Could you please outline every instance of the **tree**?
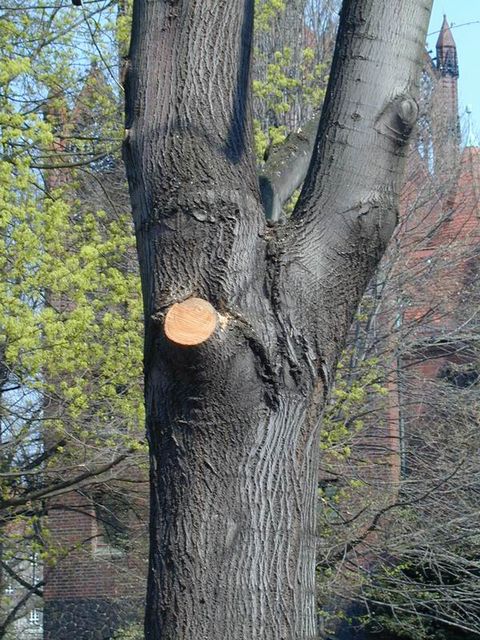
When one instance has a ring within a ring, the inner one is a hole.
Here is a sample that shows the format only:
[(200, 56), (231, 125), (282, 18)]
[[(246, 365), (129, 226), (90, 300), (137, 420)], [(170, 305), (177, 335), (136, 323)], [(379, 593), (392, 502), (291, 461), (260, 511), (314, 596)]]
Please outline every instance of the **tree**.
[[(66, 4), (61, 6), (32, 5), (24, 0), (9, 0), (2, 8), (1, 40), (8, 57), (0, 79), (2, 108), (8, 119), (2, 125), (0, 244), (3, 256), (0, 318), (2, 462), (1, 538), (4, 568), (2, 614), (0, 618), (0, 634), (19, 634), (18, 623), (34, 608), (40, 607), (44, 592), (49, 603), (45, 620), (61, 617), (51, 613), (52, 564), (59, 571), (101, 546), (103, 562), (107, 558), (106, 547), (112, 547), (112, 564), (132, 574), (132, 566), (118, 559), (125, 546), (125, 524), (129, 533), (128, 548), (139, 546), (122, 504), (130, 505), (129, 517), (147, 497), (141, 482), (131, 483), (143, 461), (141, 387), (141, 328), (136, 263), (131, 257), (133, 243), (126, 181), (117, 160), (123, 129), (119, 114), (118, 63), (128, 42), (130, 3), (98, 2), (83, 13)], [(257, 146), (263, 156), (266, 146), (283, 140), (289, 128), (296, 128), (324, 96), (326, 72), (331, 60), (331, 41), (335, 33), (337, 0), (261, 0), (256, 3), (257, 17), (255, 91)], [(82, 513), (90, 523), (73, 541), (62, 536), (61, 528), (71, 513)], [(300, 35), (287, 44), (288, 31)], [(48, 569), (45, 581), (41, 573), (42, 564)], [(52, 633), (48, 620), (45, 633)]]
[(208, 0), (147, 3), (134, 3), (131, 46), (126, 71), (126, 137), (124, 149), (137, 237), (144, 302), (147, 429), (151, 454), (151, 546), (146, 621), (147, 638), (307, 638), (315, 635), (315, 520), (319, 426), (325, 401), (354, 311), (395, 227), (397, 202), (408, 139), (418, 111), (415, 96), (431, 1), (386, 3), (375, 0), (344, 1), (331, 76), (309, 172), (291, 219), (280, 228), (268, 228), (259, 196), (252, 147), (249, 77), (254, 2)]

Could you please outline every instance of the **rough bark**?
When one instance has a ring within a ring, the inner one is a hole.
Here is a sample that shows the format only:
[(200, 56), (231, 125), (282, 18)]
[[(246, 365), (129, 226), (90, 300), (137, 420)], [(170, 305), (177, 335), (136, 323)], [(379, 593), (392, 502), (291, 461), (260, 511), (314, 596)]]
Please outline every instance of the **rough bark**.
[[(127, 135), (125, 153), (138, 244), (145, 309), (145, 360), (147, 427), (151, 456), (151, 544), (145, 636), (150, 640), (304, 640), (315, 637), (315, 503), (319, 446), (317, 441), (322, 409), (343, 341), (356, 306), (395, 225), (396, 202), (407, 140), (416, 114), (414, 98), (431, 0), (360, 0), (344, 2), (331, 80), (307, 179), (292, 219), (277, 230), (267, 227), (255, 174), (249, 96), (249, 70), (254, 0), (135, 0), (130, 58), (126, 76)], [(198, 346), (183, 347), (167, 340), (163, 328), (164, 318), (173, 304), (195, 297), (205, 299), (218, 311), (219, 323), (213, 336)]]

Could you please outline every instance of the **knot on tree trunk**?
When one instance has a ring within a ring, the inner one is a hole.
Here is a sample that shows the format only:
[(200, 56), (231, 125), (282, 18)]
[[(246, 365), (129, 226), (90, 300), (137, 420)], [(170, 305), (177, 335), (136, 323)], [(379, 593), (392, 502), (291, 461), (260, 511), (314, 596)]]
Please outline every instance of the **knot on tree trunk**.
[(408, 143), (409, 138), (418, 117), (419, 109), (417, 102), (410, 95), (402, 94), (390, 101), (377, 119), (375, 129), (380, 133), (388, 137), (398, 145), (402, 146)]

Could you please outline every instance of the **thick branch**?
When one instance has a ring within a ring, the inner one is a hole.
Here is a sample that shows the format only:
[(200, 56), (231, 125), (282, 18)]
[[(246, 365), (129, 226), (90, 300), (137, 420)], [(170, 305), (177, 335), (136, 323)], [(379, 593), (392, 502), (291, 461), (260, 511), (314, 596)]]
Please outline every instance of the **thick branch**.
[(77, 487), (81, 486), (90, 480), (106, 473), (122, 462), (128, 457), (128, 453), (123, 453), (108, 463), (93, 469), (89, 469), (67, 480), (52, 483), (34, 491), (27, 491), (22, 495), (17, 497), (0, 500), (0, 514), (8, 509), (9, 517), (17, 513), (16, 508), (22, 507), (35, 501), (48, 499), (72, 490)]
[[(36, 593), (35, 590), (27, 590), (22, 596), (15, 605), (9, 612), (5, 618), (0, 625), (0, 638), (4, 638), (9, 626), (13, 623), (18, 615), (31, 597)], [(46, 581), (42, 580), (35, 584), (35, 588), (38, 589), (44, 585)]]
[(330, 346), (333, 360), (343, 342), (332, 338), (346, 333), (355, 309), (395, 227), (399, 192), (403, 174), (407, 145), (417, 114), (416, 102), (425, 36), (432, 4), (432, 0), (402, 0), (398, 2), (344, 0), (332, 70), (312, 160), (305, 183), (286, 235), (287, 250), (283, 259), (286, 290), (301, 292), (301, 313), (305, 316), (305, 305), (314, 314), (319, 307), (326, 310), (313, 331), (316, 340)]
[(310, 164), (320, 117), (316, 115), (301, 128), (289, 134), (284, 143), (273, 149), (259, 178), (261, 196), (265, 211), (266, 218), (272, 222), (278, 222), (282, 217), (282, 207), (298, 188), (302, 185)]
[(148, 228), (157, 227), (162, 263), (170, 266), (160, 282), (152, 283), (153, 264), (146, 264), (142, 271), (147, 314), (157, 313), (196, 294), (212, 302), (226, 301), (248, 282), (257, 252), (255, 246), (264, 224), (259, 196), (252, 142), (253, 138), (249, 91), (250, 62), (253, 22), (253, 0), (190, 0), (147, 2), (135, 0), (131, 46), (125, 81), (127, 121), (127, 136), (124, 147), (141, 263), (151, 260), (155, 253), (149, 243), (153, 237)]
[(5, 562), (1, 560), (0, 564), (2, 569), (12, 578), (19, 584), (30, 592), (32, 592), (40, 597), (43, 597), (43, 593), (40, 588), (43, 583), (32, 584), (25, 580), (20, 574), (15, 571)]

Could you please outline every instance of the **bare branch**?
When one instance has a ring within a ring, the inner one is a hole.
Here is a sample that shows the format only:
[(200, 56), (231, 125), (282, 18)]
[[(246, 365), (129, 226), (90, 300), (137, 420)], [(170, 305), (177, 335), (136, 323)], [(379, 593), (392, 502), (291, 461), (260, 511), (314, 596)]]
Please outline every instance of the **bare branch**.
[(261, 196), (267, 219), (274, 223), (282, 220), (282, 207), (302, 184), (305, 178), (310, 163), (320, 116), (316, 115), (298, 131), (289, 134), (284, 143), (274, 148), (269, 156), (262, 172), (259, 177)]

